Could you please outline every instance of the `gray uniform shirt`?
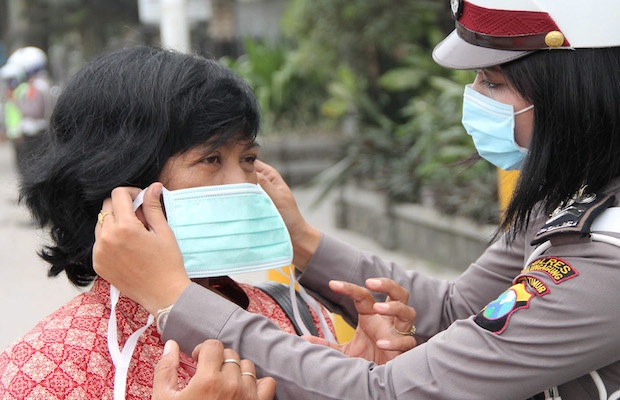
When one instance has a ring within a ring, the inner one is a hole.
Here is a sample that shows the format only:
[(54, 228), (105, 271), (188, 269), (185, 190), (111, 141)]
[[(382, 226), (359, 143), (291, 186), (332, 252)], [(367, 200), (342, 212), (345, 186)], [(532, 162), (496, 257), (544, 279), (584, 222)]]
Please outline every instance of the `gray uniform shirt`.
[[(326, 304), (340, 310), (348, 320), (356, 321), (354, 306), (348, 299), (332, 294), (327, 285), (331, 278), (362, 284), (367, 278), (381, 276), (393, 278), (410, 292), (410, 305), (417, 310), (416, 331), (429, 340), (381, 367), (361, 359), (351, 359), (325, 347), (312, 345), (297, 337), (282, 332), (266, 318), (248, 313), (212, 292), (193, 284), (188, 287), (173, 308), (164, 332), (164, 339), (176, 339), (187, 354), (205, 338), (217, 338), (256, 364), (259, 375), (277, 379), (277, 399), (452, 399), (459, 400), (510, 399), (523, 400), (557, 385), (563, 400), (620, 399), (620, 322), (618, 307), (620, 280), (620, 247), (602, 242), (570, 236), (552, 246), (528, 266), (523, 265), (534, 249), (529, 244), (530, 239), (547, 218), (542, 217), (532, 222), (533, 229), (507, 247), (503, 239), (494, 244), (454, 282), (448, 282), (400, 268), (325, 235), (300, 282)], [(618, 193), (618, 184), (609, 190)]]

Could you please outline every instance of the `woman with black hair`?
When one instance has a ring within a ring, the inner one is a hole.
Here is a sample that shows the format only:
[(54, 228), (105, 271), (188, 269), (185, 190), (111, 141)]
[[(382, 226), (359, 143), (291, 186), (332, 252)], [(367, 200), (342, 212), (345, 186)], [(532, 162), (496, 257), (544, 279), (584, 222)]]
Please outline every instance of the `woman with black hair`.
[[(167, 181), (170, 189), (256, 180), (253, 163), (258, 154), (256, 139), (259, 125), (258, 107), (251, 89), (230, 70), (212, 60), (148, 47), (139, 47), (110, 53), (91, 61), (69, 81), (55, 107), (45, 145), (24, 171), (20, 196), (42, 228), (48, 227), (52, 243), (39, 253), (50, 265), (48, 276), (64, 273), (75, 286), (93, 286), (44, 319), (32, 330), (0, 354), (0, 398), (126, 398), (151, 398), (154, 367), (165, 348), (145, 308), (123, 296), (114, 297), (109, 283), (97, 277), (92, 264), (92, 250), (97, 212), (114, 187), (126, 185), (144, 187), (157, 180)], [(217, 284), (221, 293), (252, 311), (261, 313), (282, 323), (282, 328), (292, 333), (291, 328), (276, 310), (277, 306), (263, 293), (248, 285), (241, 285), (225, 276), (214, 282), (202, 282), (206, 286)], [(201, 348), (211, 357), (234, 359), (239, 365), (226, 363), (220, 376), (212, 375), (213, 383), (238, 380), (242, 390), (257, 392), (252, 364), (220, 344), (208, 343)], [(187, 385), (197, 366), (208, 361), (204, 356), (197, 365), (191, 357), (181, 354), (178, 372), (180, 386), (172, 385), (174, 391)], [(124, 356), (118, 353), (121, 344), (127, 352), (130, 335), (137, 330), (142, 333), (133, 351)], [(228, 156), (229, 162), (220, 168), (202, 159)], [(183, 163), (191, 159), (194, 164), (190, 167)]]
[[(164, 350), (159, 327), (165, 319), (164, 312), (154, 316), (98, 276), (93, 268), (92, 252), (96, 229), (112, 223), (113, 215), (99, 211), (104, 200), (119, 186), (144, 188), (156, 181), (163, 182), (171, 202), (166, 212), (183, 237), (178, 239), (194, 281), (247, 310), (267, 317), (281, 330), (294, 334), (301, 325), (318, 337), (334, 338), (333, 324), (320, 304), (296, 306), (301, 322), (290, 316), (282, 300), (257, 287), (236, 282), (227, 275), (289, 265), (292, 257), (291, 241), (283, 221), (269, 197), (259, 188), (254, 164), (259, 152), (257, 137), (260, 119), (257, 101), (249, 86), (232, 71), (215, 61), (196, 56), (150, 47), (138, 47), (112, 52), (92, 60), (70, 79), (59, 98), (52, 116), (45, 146), (28, 168), (21, 182), (21, 198), (42, 227), (48, 228), (52, 243), (39, 253), (50, 265), (49, 277), (65, 273), (75, 286), (93, 286), (39, 323), (32, 331), (0, 353), (0, 398), (151, 398), (154, 366)], [(212, 376), (212, 389), (227, 379), (236, 379), (243, 389), (257, 389), (252, 363), (246, 360), (239, 361), (235, 352), (212, 344), (203, 346), (212, 355), (227, 359), (220, 365), (225, 376)], [(193, 362), (191, 349), (180, 355), (179, 388), (186, 387), (197, 366), (208, 363), (203, 359)], [(220, 201), (216, 207), (193, 203), (194, 199)], [(392, 296), (407, 295), (401, 287), (395, 287)], [(413, 310), (401, 304), (401, 311), (408, 313)], [(153, 256), (158, 248), (144, 250)], [(183, 211), (183, 207), (194, 207), (194, 212)]]
[[(97, 271), (150, 309), (175, 304), (164, 331), (164, 338), (174, 338), (186, 349), (205, 338), (217, 338), (255, 362), (259, 374), (276, 378), (278, 397), (293, 399), (523, 399), (528, 398), (560, 400), (620, 399), (620, 324), (616, 294), (620, 285), (620, 26), (620, 3), (601, 0), (451, 0), (456, 30), (435, 48), (433, 56), (438, 63), (449, 68), (478, 70), (475, 81), (464, 89), (463, 124), (481, 156), (502, 169), (521, 169), (519, 181), (494, 243), (454, 282), (439, 281), (414, 271), (406, 271), (322, 234), (301, 217), (289, 190), (275, 170), (258, 162), (259, 182), (271, 196), (286, 221), (293, 240), (296, 268), (303, 272), (299, 282), (323, 296), (324, 301), (337, 303), (349, 317), (356, 318), (352, 301), (341, 294), (354, 294), (368, 277), (388, 277), (405, 286), (411, 294), (409, 305), (417, 310), (417, 334), (430, 339), (382, 366), (358, 359), (349, 359), (329, 349), (320, 349), (275, 332), (262, 319), (221, 300), (217, 311), (194, 318), (197, 304), (215, 301), (213, 295), (191, 283), (170, 255), (164, 261), (137, 255), (116, 263), (130, 249), (146, 246), (167, 246), (166, 253), (175, 254), (164, 235), (146, 235), (130, 227), (134, 219), (129, 194), (120, 190), (103, 206), (115, 210), (115, 223), (102, 228), (93, 253)], [(146, 201), (153, 206), (146, 217), (155, 232), (166, 230), (155, 186)], [(270, 360), (285, 355), (292, 357), (296, 368), (283, 368)], [(149, 274), (150, 285), (141, 285), (139, 277)], [(255, 350), (270, 347), (270, 358)], [(174, 286), (173, 292), (158, 294), (165, 286)], [(247, 340), (248, 330), (261, 333)]]

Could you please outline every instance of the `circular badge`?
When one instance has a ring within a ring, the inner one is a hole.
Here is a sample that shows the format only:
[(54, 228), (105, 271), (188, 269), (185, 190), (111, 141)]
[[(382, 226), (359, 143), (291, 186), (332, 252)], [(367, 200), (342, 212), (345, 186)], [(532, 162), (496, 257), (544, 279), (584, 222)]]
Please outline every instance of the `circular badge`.
[(508, 290), (501, 295), (495, 300), (488, 305), (483, 312), (484, 317), (490, 320), (500, 319), (510, 313), (514, 308), (516, 304), (517, 300), (517, 294), (512, 290)]
[(458, 20), (461, 16), (463, 11), (464, 1), (465, 0), (451, 0), (450, 5), (451, 3), (451, 8), (453, 19)]

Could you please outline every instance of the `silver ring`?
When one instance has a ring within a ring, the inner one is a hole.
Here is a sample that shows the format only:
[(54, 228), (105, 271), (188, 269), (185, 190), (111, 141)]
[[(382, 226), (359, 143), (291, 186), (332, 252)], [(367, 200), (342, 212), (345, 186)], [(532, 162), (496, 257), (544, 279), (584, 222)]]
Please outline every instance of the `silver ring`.
[(253, 373), (249, 372), (242, 372), (241, 375), (244, 376), (250, 376), (256, 380), (257, 380), (256, 374), (255, 376)]
[(402, 331), (398, 330), (395, 326), (392, 326), (393, 331), (398, 334), (403, 335), (414, 336), (416, 332), (416, 330), (415, 325), (413, 325), (406, 331)]
[(239, 365), (237, 366), (241, 367), (239, 361), (236, 360), (236, 359), (228, 358), (230, 359), (225, 359), (223, 362), (223, 364), (229, 363), (233, 363)]

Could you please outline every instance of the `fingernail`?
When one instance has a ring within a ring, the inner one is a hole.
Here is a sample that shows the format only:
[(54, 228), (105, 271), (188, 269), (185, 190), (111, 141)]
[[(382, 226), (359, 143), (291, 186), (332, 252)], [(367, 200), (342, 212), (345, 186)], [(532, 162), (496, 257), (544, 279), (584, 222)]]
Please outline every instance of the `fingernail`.
[(152, 189), (154, 195), (159, 196), (161, 193), (161, 185), (155, 183), (151, 185)]
[(163, 356), (167, 355), (172, 349), (172, 342), (173, 341), (170, 340), (166, 341), (163, 351)]
[(381, 285), (381, 281), (379, 279), (373, 278), (371, 278), (366, 280), (366, 284), (369, 285), (375, 286), (379, 286)]
[(378, 339), (376, 343), (377, 347), (384, 349), (387, 348), (389, 348), (390, 342), (389, 340), (381, 339), (379, 341)]
[(331, 280), (331, 285), (336, 288), (344, 288), (344, 283), (340, 281), (337, 281), (333, 280), (332, 282)]

